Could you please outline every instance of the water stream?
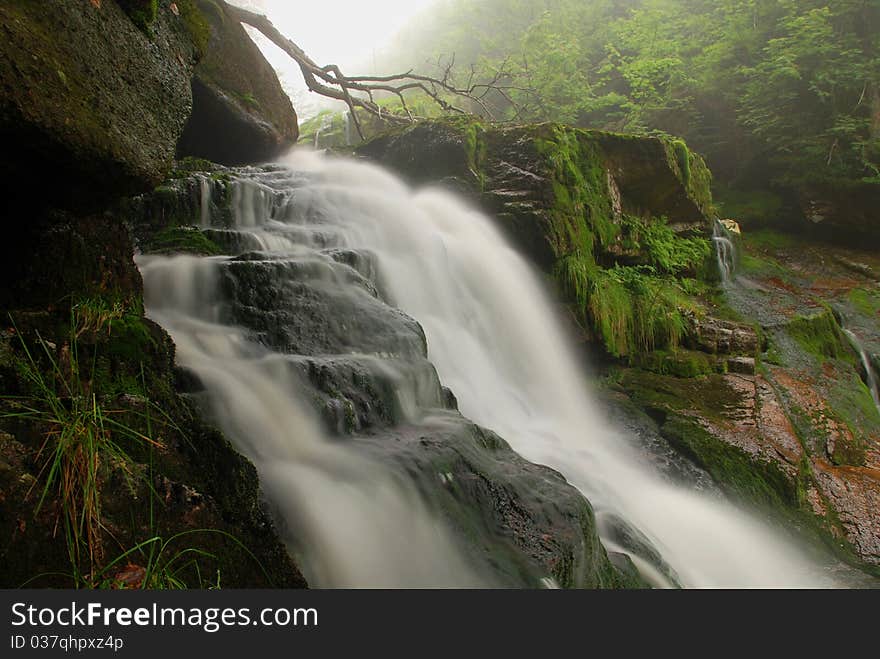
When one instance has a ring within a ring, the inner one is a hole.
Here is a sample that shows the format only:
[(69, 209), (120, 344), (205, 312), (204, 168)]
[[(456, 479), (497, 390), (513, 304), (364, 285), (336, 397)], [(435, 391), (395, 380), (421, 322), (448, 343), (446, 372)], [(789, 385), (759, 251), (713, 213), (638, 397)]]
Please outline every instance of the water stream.
[(736, 250), (727, 227), (725, 227), (721, 220), (715, 219), (713, 223), (713, 228), (712, 239), (715, 247), (717, 263), (722, 282), (725, 284), (731, 281), (735, 270), (736, 260)]
[[(412, 477), (330, 436), (318, 423), (297, 381), (297, 360), (265, 345), (306, 344), (317, 355), (331, 338), (304, 335), (313, 306), (270, 324), (254, 321), (268, 339), (260, 342), (222, 313), (227, 296), (239, 299), (239, 318), (253, 316), (308, 280), (341, 305), (360, 305), (369, 286), (423, 326), (430, 364), (422, 359), (413, 340), (372, 321), (372, 312), (352, 315), (333, 340), (334, 360), (351, 360), (390, 377), (404, 418), (419, 419), (443, 396), (435, 377), (454, 392), (463, 415), (503, 436), (524, 458), (557, 469), (593, 503), (606, 547), (628, 552), (647, 579), (660, 586), (671, 585), (653, 551), (685, 587), (829, 586), (820, 569), (774, 528), (723, 500), (668, 481), (657, 474), (621, 430), (610, 425), (595, 400), (566, 331), (540, 278), (485, 217), (446, 191), (410, 189), (392, 174), (370, 165), (298, 151), (278, 167), (244, 171), (234, 188), (235, 232), (242, 257), (140, 257), (149, 315), (169, 330), (177, 345), (177, 361), (197, 373), (204, 385), (203, 400), (220, 426), (258, 467), (266, 493), (290, 529), (311, 583), (320, 586), (483, 586), (495, 583), (490, 570), (467, 554), (453, 532), (419, 496)], [(620, 518), (639, 531), (653, 549), (647, 553), (618, 545), (614, 531)], [(715, 236), (722, 274), (732, 273), (733, 245), (725, 235)], [(261, 275), (245, 278), (237, 272), (261, 263)]]

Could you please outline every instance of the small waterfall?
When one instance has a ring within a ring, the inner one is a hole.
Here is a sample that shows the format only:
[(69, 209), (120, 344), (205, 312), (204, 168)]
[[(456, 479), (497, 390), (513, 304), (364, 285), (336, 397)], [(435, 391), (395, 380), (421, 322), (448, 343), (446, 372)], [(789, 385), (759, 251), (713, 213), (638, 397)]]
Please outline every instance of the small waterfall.
[(316, 150), (320, 150), (320, 138), (322, 133), (328, 130), (332, 127), (334, 116), (331, 112), (323, 116), (321, 123), (315, 133), (313, 144), (313, 148)]
[(713, 223), (713, 230), (712, 239), (715, 246), (716, 255), (719, 272), (723, 283), (729, 282), (732, 278), (735, 270), (736, 258), (736, 250), (729, 231), (720, 219), (716, 218)]
[(880, 389), (878, 389), (878, 377), (870, 355), (855, 333), (843, 327), (843, 331), (849, 340), (854, 349), (859, 354), (865, 374), (865, 382), (869, 389), (876, 407), (880, 412)]
[(346, 110), (343, 115), (344, 119), (344, 135), (346, 147), (352, 145), (352, 121), (351, 110)]
[(210, 227), (210, 221), (212, 194), (212, 182), (210, 178), (206, 176), (199, 176), (200, 192), (200, 226), (204, 228)]
[[(344, 375), (331, 383), (335, 389), (378, 372), (394, 391), (392, 404), (405, 424), (415, 424), (441, 402), (440, 382), (454, 392), (463, 415), (501, 435), (523, 458), (557, 469), (593, 503), (605, 546), (629, 552), (645, 577), (660, 585), (670, 585), (664, 575), (672, 573), (687, 587), (827, 586), (820, 569), (775, 530), (732, 505), (663, 479), (600, 411), (572, 345), (539, 278), (488, 219), (445, 190), (414, 191), (383, 169), (354, 161), (297, 152), (283, 163), (288, 169), (244, 170), (233, 186), (236, 228), (261, 250), (236, 257), (140, 257), (148, 313), (175, 338), (178, 363), (196, 372), (204, 386), (203, 400), (220, 427), (257, 466), (266, 493), (296, 536), (291, 538), (311, 582), (318, 586), (493, 585), (492, 573), (465, 554), (445, 524), (423, 502), (415, 483), (421, 476), (413, 463), (402, 471), (365, 448), (368, 440), (344, 441), (326, 436), (303, 402), (302, 372), (332, 377), (331, 365)], [(398, 316), (391, 330), (369, 313), (349, 313), (344, 323), (311, 335), (308, 318), (318, 309), (300, 295), (288, 312), (284, 305), (292, 291), (321, 290), (336, 304), (358, 306), (377, 291), (423, 326), (424, 335)], [(622, 523), (644, 540), (644, 552), (617, 545)], [(310, 346), (315, 358), (294, 357), (273, 350), (274, 345)], [(336, 404), (326, 411), (342, 424), (351, 423), (349, 412)], [(375, 441), (406, 448), (407, 438), (388, 433)], [(239, 301), (235, 323), (226, 310), (229, 294)], [(437, 437), (435, 430), (416, 432), (415, 443)], [(452, 481), (446, 467), (441, 473), (444, 485)], [(732, 264), (732, 243), (730, 247), (722, 262)], [(422, 355), (426, 338), (430, 363)]]

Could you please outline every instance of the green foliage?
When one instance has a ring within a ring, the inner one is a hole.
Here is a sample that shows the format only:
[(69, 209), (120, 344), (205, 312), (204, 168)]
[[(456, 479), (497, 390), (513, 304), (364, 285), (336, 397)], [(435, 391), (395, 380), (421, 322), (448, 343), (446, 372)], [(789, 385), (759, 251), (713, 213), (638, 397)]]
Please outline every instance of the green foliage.
[(698, 312), (695, 304), (674, 278), (657, 275), (652, 269), (617, 265), (608, 269), (598, 268), (589, 260), (573, 256), (561, 260), (557, 267), (557, 276), (564, 290), (576, 303), (590, 325), (598, 335), (609, 354), (618, 357), (632, 356), (657, 349), (678, 347), (689, 328), (689, 316)]
[(783, 210), (783, 201), (779, 195), (771, 191), (758, 189), (740, 190), (721, 184), (714, 189), (714, 196), (720, 208), (722, 216), (734, 219), (741, 223), (748, 223), (762, 225), (770, 225), (779, 220)]
[[(473, 73), (477, 80), (492, 80), (503, 65), (510, 88), (506, 94), (490, 93), (484, 99), (496, 117), (533, 121), (558, 121), (607, 130), (681, 135), (698, 151), (707, 155), (713, 169), (732, 182), (748, 171), (760, 185), (837, 186), (863, 182), (880, 184), (880, 140), (876, 118), (880, 103), (880, 3), (861, 0), (818, 0), (761, 2), (748, 0), (448, 0), (418, 18), (419, 23), (404, 32), (386, 66), (387, 70), (415, 69), (441, 76), (453, 58), (463, 86)], [(688, 164), (683, 154), (678, 161), (686, 181)]]
[(699, 272), (712, 254), (712, 248), (709, 239), (702, 236), (684, 237), (677, 234), (669, 227), (666, 218), (655, 218), (647, 219), (628, 216), (623, 219), (623, 244), (628, 249), (638, 251), (648, 265), (660, 273), (674, 275)]
[(149, 35), (150, 27), (157, 17), (158, 11), (158, 0), (117, 0), (119, 5), (137, 27), (144, 32)]

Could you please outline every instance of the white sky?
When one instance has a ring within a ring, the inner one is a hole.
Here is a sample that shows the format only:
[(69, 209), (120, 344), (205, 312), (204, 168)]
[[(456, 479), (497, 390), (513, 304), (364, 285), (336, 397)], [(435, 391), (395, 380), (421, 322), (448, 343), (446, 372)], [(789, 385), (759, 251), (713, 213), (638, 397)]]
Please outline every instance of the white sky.
[[(412, 17), (437, 0), (231, 0), (236, 4), (266, 14), (280, 31), (299, 45), (319, 64), (336, 63), (346, 72), (370, 72), (373, 58)], [(298, 68), (288, 56), (261, 37), (254, 37), (268, 59), (275, 68), (284, 87), (293, 98), (295, 107), (302, 120), (315, 113), (323, 101), (318, 95), (306, 93)]]

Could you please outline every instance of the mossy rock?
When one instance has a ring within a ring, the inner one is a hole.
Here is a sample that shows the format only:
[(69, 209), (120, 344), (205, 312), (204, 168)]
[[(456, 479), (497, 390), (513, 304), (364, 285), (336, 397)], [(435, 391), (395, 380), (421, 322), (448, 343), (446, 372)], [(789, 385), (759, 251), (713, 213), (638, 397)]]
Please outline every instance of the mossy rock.
[(206, 256), (218, 255), (222, 253), (221, 247), (199, 229), (195, 227), (180, 226), (166, 229), (155, 234), (144, 246), (144, 251), (148, 253), (165, 254), (188, 254)]
[(707, 470), (721, 487), (738, 497), (767, 509), (776, 510), (798, 507), (799, 502), (796, 484), (773, 462), (755, 459), (743, 450), (712, 435), (695, 420), (683, 415), (670, 415), (661, 426), (661, 433), (679, 451), (693, 459), (695, 463)]
[(634, 365), (645, 370), (664, 375), (670, 375), (681, 378), (693, 378), (718, 372), (724, 368), (723, 363), (719, 363), (716, 357), (697, 351), (680, 349), (668, 351), (654, 351), (638, 355), (634, 360)]
[(223, 5), (209, 0), (188, 0), (180, 6), (180, 15), (193, 32), (197, 43), (206, 42), (204, 56), (196, 68), (192, 82), (193, 104), (192, 114), (180, 139), (177, 151), (179, 157), (194, 156), (229, 165), (249, 164), (268, 161), (295, 143), (299, 134), (296, 114), (273, 69), (240, 23), (226, 15)]
[[(158, 185), (171, 167), (176, 144), (191, 109), (190, 76), (197, 57), (196, 47), (182, 22), (164, 3), (155, 15), (149, 12), (149, 35), (137, 27), (116, 2), (95, 3), (60, 0), (10, 0), (0, 5), (0, 83), (6, 91), (0, 101), (0, 138), (6, 152), (16, 154), (0, 163), (0, 176), (19, 181), (12, 191), (20, 204), (32, 209), (35, 202), (93, 212), (115, 197), (145, 191)], [(43, 171), (49, 169), (65, 172), (48, 187), (37, 177), (20, 176), (22, 171)]]
[(812, 315), (799, 315), (792, 319), (787, 327), (788, 334), (797, 341), (804, 351), (820, 358), (840, 359), (854, 363), (856, 358), (853, 349), (847, 340), (832, 310), (828, 307), (824, 307)]

